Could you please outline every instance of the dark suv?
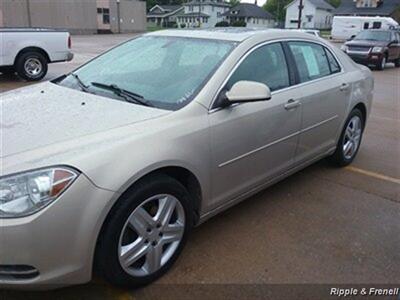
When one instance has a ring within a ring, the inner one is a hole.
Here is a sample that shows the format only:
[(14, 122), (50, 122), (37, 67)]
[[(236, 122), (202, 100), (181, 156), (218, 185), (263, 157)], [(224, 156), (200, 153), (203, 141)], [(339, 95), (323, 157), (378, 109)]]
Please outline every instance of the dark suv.
[(396, 67), (400, 67), (400, 35), (398, 31), (394, 30), (366, 30), (362, 31), (350, 41), (347, 42), (340, 48), (345, 52), (357, 63), (376, 66), (380, 70), (384, 69), (386, 62), (394, 62)]

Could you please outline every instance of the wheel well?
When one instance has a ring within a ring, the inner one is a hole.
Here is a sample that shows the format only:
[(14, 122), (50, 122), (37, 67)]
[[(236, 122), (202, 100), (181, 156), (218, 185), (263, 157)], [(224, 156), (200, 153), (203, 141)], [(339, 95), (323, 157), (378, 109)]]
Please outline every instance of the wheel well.
[(353, 108), (356, 109), (357, 109), (361, 111), (363, 118), (363, 122), (364, 124), (362, 125), (365, 125), (367, 114), (367, 112), (365, 104), (360, 102), (361, 103), (359, 103)]
[(30, 52), (37, 52), (43, 55), (46, 59), (49, 64), (50, 60), (50, 59), (46, 51), (41, 48), (37, 47), (27, 47), (19, 51), (15, 59), (14, 64), (15, 64), (20, 56), (25, 53)]
[(170, 166), (172, 167), (164, 167), (153, 171), (147, 174), (143, 177), (141, 179), (145, 177), (152, 176), (156, 174), (164, 174), (173, 178), (178, 181), (186, 188), (189, 193), (193, 198), (194, 204), (193, 202), (194, 212), (194, 223), (198, 222), (200, 214), (201, 202), (202, 197), (201, 186), (196, 176), (190, 171), (182, 167)]

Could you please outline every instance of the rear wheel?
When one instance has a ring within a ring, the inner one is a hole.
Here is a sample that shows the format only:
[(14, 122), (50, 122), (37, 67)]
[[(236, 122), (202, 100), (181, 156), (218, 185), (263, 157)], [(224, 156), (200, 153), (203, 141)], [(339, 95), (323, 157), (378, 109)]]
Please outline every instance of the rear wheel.
[(169, 176), (157, 175), (137, 184), (121, 197), (110, 213), (101, 234), (96, 253), (96, 267), (106, 280), (116, 285), (133, 287), (148, 284), (167, 272), (182, 251), (185, 241), (193, 220), (189, 195), (185, 188), (177, 181)]
[(346, 122), (338, 142), (337, 147), (333, 155), (329, 158), (331, 162), (338, 166), (345, 166), (350, 164), (354, 159), (358, 152), (362, 137), (364, 124), (364, 119), (362, 114), (360, 110), (354, 109), (350, 114)]
[(27, 52), (22, 54), (18, 57), (15, 65), (18, 75), (22, 78), (29, 81), (37, 81), (42, 79), (46, 75), (48, 67), (47, 64), (47, 60), (41, 53), (37, 52)]

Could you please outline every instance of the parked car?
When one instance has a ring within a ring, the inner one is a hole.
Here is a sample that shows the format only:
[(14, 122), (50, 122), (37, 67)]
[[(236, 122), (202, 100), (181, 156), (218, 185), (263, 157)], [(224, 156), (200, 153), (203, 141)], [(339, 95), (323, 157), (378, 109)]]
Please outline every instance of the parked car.
[(29, 81), (35, 81), (40, 80), (46, 75), (49, 63), (68, 61), (72, 60), (73, 56), (71, 52), (71, 37), (69, 33), (65, 31), (58, 31), (51, 29), (29, 28), (0, 28), (0, 73), (7, 74), (16, 73), (22, 78)]
[(341, 48), (345, 52), (355, 61), (358, 63), (369, 65), (374, 65), (379, 70), (383, 70), (387, 62), (393, 62), (396, 67), (400, 67), (400, 33), (394, 30), (366, 30), (361, 32), (352, 40), (345, 43)]
[(389, 17), (371, 16), (334, 16), (333, 20), (332, 27), (331, 35), (332, 39), (342, 40), (346, 40), (354, 38), (357, 34), (363, 30), (374, 29), (381, 29), (386, 30), (398, 25), (398, 23), (393, 19)]
[(88, 282), (94, 269), (114, 285), (137, 286), (151, 282), (166, 272), (178, 257), (192, 228), (240, 201), (326, 156), (339, 167), (350, 164), (357, 154), (371, 107), (373, 87), (373, 78), (369, 69), (355, 63), (344, 53), (327, 42), (308, 34), (284, 30), (224, 30), (168, 30), (145, 34), (112, 49), (74, 71), (57, 79), (2, 94), (2, 163), (0, 183), (0, 228), (2, 244), (8, 246), (0, 248), (0, 280), (2, 287), (51, 287)]
[(319, 37), (320, 37), (320, 32), (319, 30), (307, 29), (291, 29), (295, 31), (303, 32)]

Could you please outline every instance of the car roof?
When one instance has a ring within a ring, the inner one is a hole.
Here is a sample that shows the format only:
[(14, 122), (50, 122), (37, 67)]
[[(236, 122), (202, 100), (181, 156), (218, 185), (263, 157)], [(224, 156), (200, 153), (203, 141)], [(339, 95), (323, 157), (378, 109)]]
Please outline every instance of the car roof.
[(156, 31), (145, 35), (150, 36), (166, 36), (198, 38), (209, 39), (232, 41), (241, 42), (252, 37), (262, 37), (266, 40), (281, 38), (295, 38), (318, 39), (313, 37), (313, 36), (307, 33), (293, 30), (275, 29), (263, 29), (243, 28), (219, 27), (221, 28), (199, 29), (190, 29), (166, 30)]

